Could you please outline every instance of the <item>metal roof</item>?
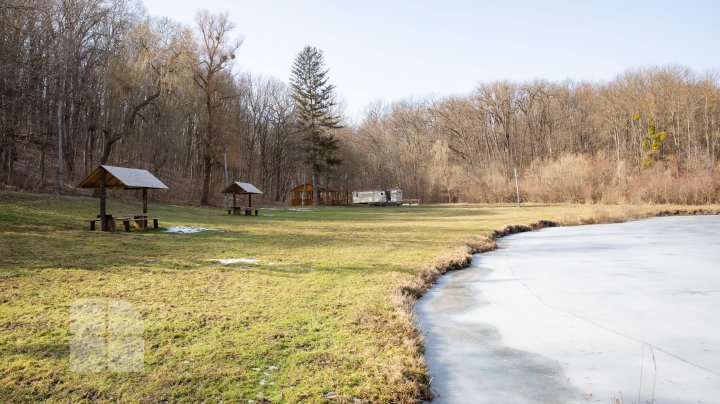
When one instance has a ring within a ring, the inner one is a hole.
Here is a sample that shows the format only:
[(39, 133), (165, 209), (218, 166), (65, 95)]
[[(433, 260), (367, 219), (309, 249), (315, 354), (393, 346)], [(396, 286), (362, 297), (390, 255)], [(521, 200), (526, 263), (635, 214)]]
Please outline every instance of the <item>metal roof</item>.
[(263, 194), (263, 192), (261, 191), (252, 184), (235, 181), (229, 185), (224, 189), (223, 189), (222, 193), (228, 193), (249, 194)]
[(100, 188), (100, 181), (102, 169), (105, 169), (105, 186), (109, 189), (168, 189), (168, 187), (148, 171), (143, 169), (138, 169), (101, 165), (83, 180), (79, 183), (78, 188)]
[(395, 188), (385, 189), (378, 188), (374, 189), (358, 189), (350, 191), (354, 193), (359, 192), (387, 192), (402, 191), (402, 189), (400, 188)]

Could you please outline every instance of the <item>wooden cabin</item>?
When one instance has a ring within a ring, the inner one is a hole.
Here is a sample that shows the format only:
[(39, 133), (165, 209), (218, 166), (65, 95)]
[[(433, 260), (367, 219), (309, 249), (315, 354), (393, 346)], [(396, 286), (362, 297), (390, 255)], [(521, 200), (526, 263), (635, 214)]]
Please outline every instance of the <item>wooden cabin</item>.
[[(313, 188), (312, 184), (302, 184), (290, 190), (290, 204), (294, 206), (308, 206), (313, 205)], [(342, 191), (329, 190), (322, 187), (318, 186), (318, 205), (338, 205), (343, 203), (342, 195)]]

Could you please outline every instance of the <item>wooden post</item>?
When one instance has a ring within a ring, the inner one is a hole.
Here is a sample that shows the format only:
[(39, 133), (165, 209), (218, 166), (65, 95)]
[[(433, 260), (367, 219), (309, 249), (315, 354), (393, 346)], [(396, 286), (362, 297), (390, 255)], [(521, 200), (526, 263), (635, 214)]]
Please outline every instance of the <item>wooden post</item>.
[(106, 171), (101, 165), (100, 170), (101, 179), (100, 177), (100, 213), (101, 231), (108, 231), (108, 227), (106, 213), (106, 183), (105, 179)]
[(147, 215), (148, 194), (147, 188), (143, 188), (143, 211), (142, 211), (144, 215)]
[[(229, 182), (228, 176), (227, 159), (227, 155), (228, 154), (224, 153), (224, 167), (225, 179), (225, 183), (228, 184)], [(227, 194), (224, 194), (224, 208), (227, 208), (228, 201), (227, 198)]]
[(148, 227), (147, 223), (148, 217), (147, 213), (148, 209), (147, 210), (148, 200), (148, 192), (147, 188), (143, 188), (143, 215), (145, 216), (143, 224), (143, 227), (146, 228)]
[(519, 209), (520, 205), (520, 198), (519, 185), (517, 173), (517, 169), (515, 167), (514, 169), (514, 173), (516, 186), (517, 202), (517, 206)]

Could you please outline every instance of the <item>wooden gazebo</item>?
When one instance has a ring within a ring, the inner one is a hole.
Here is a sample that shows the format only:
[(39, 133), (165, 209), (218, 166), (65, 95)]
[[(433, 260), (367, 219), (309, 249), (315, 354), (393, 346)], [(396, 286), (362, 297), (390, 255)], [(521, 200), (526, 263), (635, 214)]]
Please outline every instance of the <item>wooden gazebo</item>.
[(143, 208), (142, 213), (144, 217), (144, 227), (147, 227), (147, 193), (148, 189), (168, 189), (168, 187), (148, 171), (143, 169), (138, 169), (101, 165), (80, 182), (78, 188), (100, 189), (100, 212), (99, 217), (102, 231), (107, 231), (115, 227), (108, 222), (112, 217), (108, 217), (106, 210), (106, 189), (112, 189), (135, 190), (142, 190), (143, 194)]
[[(290, 190), (290, 205), (303, 206), (313, 205), (313, 185), (305, 183)], [(343, 192), (334, 190), (329, 190), (323, 187), (319, 186), (317, 187), (318, 193), (318, 205), (338, 205), (343, 203), (342, 196)]]
[(264, 193), (258, 189), (258, 188), (251, 184), (238, 181), (234, 181), (222, 190), (222, 193), (229, 194), (233, 194), (233, 204), (229, 211), (234, 214), (241, 214), (242, 208), (237, 207), (236, 198), (237, 194), (244, 195), (248, 195), (248, 208), (252, 208), (252, 194), (261, 195)]

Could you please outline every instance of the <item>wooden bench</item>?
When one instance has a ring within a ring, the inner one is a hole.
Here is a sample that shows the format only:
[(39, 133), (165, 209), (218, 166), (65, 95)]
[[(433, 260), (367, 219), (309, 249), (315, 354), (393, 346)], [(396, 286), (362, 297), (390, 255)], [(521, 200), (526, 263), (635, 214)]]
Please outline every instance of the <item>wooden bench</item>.
[(115, 222), (122, 221), (125, 231), (128, 232), (130, 231), (130, 223), (133, 218), (129, 217), (116, 217), (118, 218), (114, 218)]
[(96, 222), (100, 222), (100, 221), (99, 217), (98, 219), (93, 219), (89, 220), (90, 226), (90, 230), (93, 231), (96, 229)]
[[(133, 223), (135, 228), (147, 228), (148, 226), (148, 217), (145, 215), (135, 215), (133, 219)], [(156, 217), (152, 219), (153, 223), (153, 227), (154, 229), (158, 229), (159, 225), (159, 221)]]

